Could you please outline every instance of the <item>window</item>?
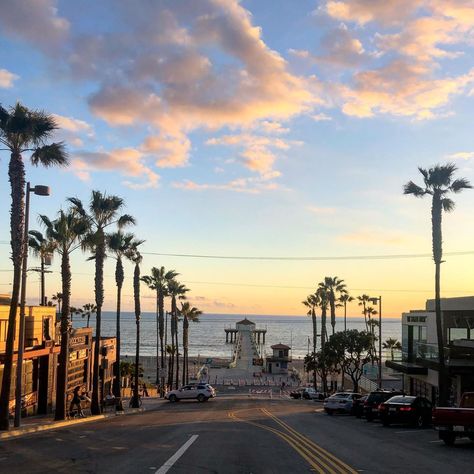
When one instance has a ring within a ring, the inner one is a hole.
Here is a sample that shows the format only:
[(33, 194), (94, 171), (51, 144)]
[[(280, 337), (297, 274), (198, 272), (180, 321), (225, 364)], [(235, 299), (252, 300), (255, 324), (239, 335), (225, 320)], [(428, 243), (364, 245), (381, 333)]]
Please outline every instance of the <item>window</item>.
[(467, 339), (468, 337), (468, 329), (466, 328), (449, 328), (449, 342), (460, 339)]

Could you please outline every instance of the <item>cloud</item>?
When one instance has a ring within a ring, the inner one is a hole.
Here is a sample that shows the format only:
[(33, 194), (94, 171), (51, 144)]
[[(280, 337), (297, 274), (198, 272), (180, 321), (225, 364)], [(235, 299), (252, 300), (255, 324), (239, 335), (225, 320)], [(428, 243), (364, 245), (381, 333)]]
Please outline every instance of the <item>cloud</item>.
[(468, 160), (474, 158), (474, 152), (456, 152), (458, 153), (451, 154), (446, 157), (449, 159), (461, 159)]
[(5, 69), (0, 69), (0, 88), (4, 88), (7, 89), (13, 87), (14, 83), (14, 81), (18, 79), (20, 77), (19, 76)]
[(307, 206), (306, 209), (310, 212), (314, 214), (321, 215), (333, 215), (337, 213), (337, 209), (333, 207), (325, 207), (311, 206)]
[(68, 36), (70, 24), (66, 19), (58, 15), (57, 0), (15, 0), (13, 1), (2, 1), (1, 6), (0, 25), (4, 33), (15, 38), (21, 38), (46, 51), (52, 54), (63, 45)]
[(345, 243), (358, 244), (365, 246), (372, 246), (376, 245), (383, 246), (393, 246), (398, 247), (406, 245), (412, 246), (415, 238), (411, 235), (405, 234), (395, 230), (367, 229), (361, 229), (363, 230), (358, 230), (338, 236), (338, 240)]
[(366, 52), (361, 41), (357, 38), (353, 37), (351, 33), (346, 26), (343, 24), (325, 34), (321, 40), (320, 45), (325, 53), (314, 57), (315, 61), (324, 62), (332, 65), (344, 67), (358, 65), (366, 59)]
[(56, 114), (53, 114), (54, 119), (58, 127), (55, 133), (55, 140), (62, 140), (75, 147), (83, 147), (85, 139), (93, 139), (95, 135), (93, 127), (85, 121), (71, 117), (64, 116)]
[(168, 135), (160, 134), (162, 135), (148, 136), (143, 143), (141, 149), (146, 153), (152, 155), (156, 158), (156, 165), (159, 167), (180, 167), (187, 164), (191, 147), (191, 143), (185, 134)]
[(91, 171), (118, 171), (124, 176), (134, 178), (143, 181), (129, 180), (123, 181), (123, 184), (133, 189), (157, 188), (160, 176), (143, 163), (143, 152), (132, 148), (122, 148), (109, 151), (88, 152), (86, 151), (74, 153), (71, 166), (72, 170), (80, 179), (89, 180)]
[(332, 118), (324, 113), (317, 113), (319, 114), (315, 114), (311, 115), (311, 118), (316, 121), (332, 121)]

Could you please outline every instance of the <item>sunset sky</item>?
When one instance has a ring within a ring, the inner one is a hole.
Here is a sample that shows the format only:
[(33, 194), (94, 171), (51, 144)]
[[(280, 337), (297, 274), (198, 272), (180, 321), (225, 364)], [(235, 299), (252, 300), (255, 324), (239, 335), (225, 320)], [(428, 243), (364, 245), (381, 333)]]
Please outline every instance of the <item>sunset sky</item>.
[[(181, 280), (192, 289), (189, 300), (207, 313), (306, 314), (301, 302), (325, 275), (344, 278), (353, 297), (363, 293), (383, 296), (385, 316), (399, 316), (402, 311), (424, 307), (425, 299), (433, 297), (433, 265), (430, 258), (306, 260), (243, 260), (191, 258), (151, 255), (155, 253), (231, 256), (294, 257), (330, 257), (429, 254), (431, 250), (430, 202), (402, 195), (402, 187), (410, 178), (421, 184), (417, 168), (450, 161), (459, 165), (459, 175), (474, 181), (474, 7), (472, 0), (360, 0), (348, 1), (227, 0), (76, 0), (0, 0), (0, 104), (7, 107), (19, 100), (30, 108), (42, 108), (54, 114), (60, 128), (56, 139), (66, 140), (71, 162), (67, 170), (26, 168), (31, 183), (51, 185), (52, 197), (32, 197), (31, 228), (39, 228), (36, 217), (40, 212), (52, 217), (70, 195), (87, 200), (93, 188), (124, 197), (128, 212), (137, 218), (136, 236), (145, 239), (143, 273), (160, 264), (181, 272)], [(456, 211), (444, 219), (444, 248), (446, 252), (473, 251), (474, 190), (455, 195)], [(444, 296), (473, 295), (474, 254), (460, 256), (446, 255), (442, 277)], [(10, 290), (8, 153), (1, 151), (0, 294)], [(93, 265), (79, 251), (73, 258), (73, 306), (93, 301)], [(106, 261), (106, 310), (115, 308), (114, 260)], [(56, 257), (47, 281), (48, 295), (60, 291), (59, 261)], [(124, 309), (132, 309), (131, 264), (127, 264)], [(38, 275), (30, 275), (28, 297), (32, 303), (38, 298)], [(144, 288), (143, 310), (154, 310), (152, 293)], [(351, 316), (361, 314), (355, 303), (349, 310)]]

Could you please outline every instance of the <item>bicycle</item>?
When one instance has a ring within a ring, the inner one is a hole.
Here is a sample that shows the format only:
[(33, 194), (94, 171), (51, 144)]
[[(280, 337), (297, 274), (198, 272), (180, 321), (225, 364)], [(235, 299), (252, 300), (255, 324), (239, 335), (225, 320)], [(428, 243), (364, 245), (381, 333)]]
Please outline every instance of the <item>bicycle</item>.
[[(132, 395), (129, 402), (129, 407), (132, 408), (133, 403), (134, 399), (134, 395)], [(138, 406), (141, 407), (142, 405), (142, 399), (141, 395), (138, 395)]]

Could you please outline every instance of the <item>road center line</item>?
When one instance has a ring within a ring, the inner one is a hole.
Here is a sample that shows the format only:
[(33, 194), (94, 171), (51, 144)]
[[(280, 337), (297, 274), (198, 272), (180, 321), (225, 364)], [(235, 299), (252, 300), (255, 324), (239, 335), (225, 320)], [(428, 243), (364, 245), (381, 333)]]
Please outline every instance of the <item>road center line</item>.
[(157, 470), (155, 474), (166, 474), (169, 470), (179, 459), (194, 442), (198, 437), (200, 435), (192, 435), (187, 442), (182, 445), (175, 454), (171, 457)]

